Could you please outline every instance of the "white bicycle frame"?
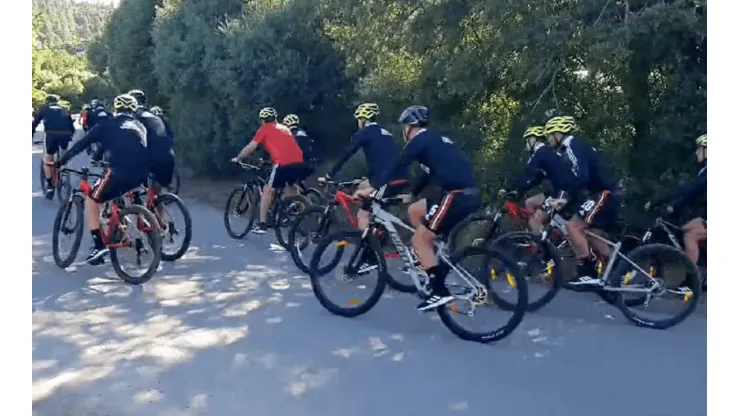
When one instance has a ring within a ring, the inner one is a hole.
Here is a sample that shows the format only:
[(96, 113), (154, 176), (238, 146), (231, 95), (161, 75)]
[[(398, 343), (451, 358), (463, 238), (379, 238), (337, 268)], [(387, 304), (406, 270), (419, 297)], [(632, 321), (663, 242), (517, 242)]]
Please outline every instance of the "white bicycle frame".
[[(432, 292), (427, 287), (428, 275), (419, 273), (419, 268), (415, 266), (416, 258), (412, 251), (401, 239), (395, 225), (415, 233), (415, 229), (405, 223), (394, 215), (383, 209), (382, 205), (375, 198), (372, 202), (372, 222), (382, 226), (388, 233), (394, 246), (403, 260), (416, 287), (418, 292), (428, 295)], [(468, 286), (474, 289), (470, 295), (461, 297), (470, 300), (481, 290), (487, 290), (478, 281), (466, 271), (457, 267), (450, 262), (446, 252), (446, 242), (439, 240), (435, 240), (435, 252), (440, 260), (449, 266), (453, 272), (454, 271), (463, 278)], [(372, 227), (369, 227), (364, 230), (362, 237), (365, 238)]]

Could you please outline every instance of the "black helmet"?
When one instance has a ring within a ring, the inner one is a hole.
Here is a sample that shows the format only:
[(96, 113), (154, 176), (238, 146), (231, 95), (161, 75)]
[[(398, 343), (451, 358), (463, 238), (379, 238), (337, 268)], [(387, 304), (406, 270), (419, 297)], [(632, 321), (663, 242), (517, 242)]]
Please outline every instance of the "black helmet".
[(58, 95), (54, 94), (50, 94), (45, 97), (45, 101), (47, 105), (56, 104), (60, 99), (60, 97)]
[(423, 127), (427, 125), (429, 118), (429, 112), (427, 108), (423, 106), (416, 105), (407, 108), (403, 111), (398, 120), (400, 124), (405, 125), (410, 125), (414, 126)]
[(129, 91), (127, 94), (133, 96), (136, 100), (138, 104), (138, 105), (142, 106), (146, 105), (146, 96), (144, 92), (141, 90), (136, 89)]

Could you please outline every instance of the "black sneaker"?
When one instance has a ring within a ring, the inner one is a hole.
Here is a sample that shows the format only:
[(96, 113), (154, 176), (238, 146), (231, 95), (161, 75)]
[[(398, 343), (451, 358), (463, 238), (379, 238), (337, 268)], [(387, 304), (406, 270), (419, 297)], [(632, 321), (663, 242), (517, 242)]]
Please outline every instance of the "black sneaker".
[(583, 263), (578, 265), (577, 270), (577, 277), (571, 281), (571, 285), (599, 285), (603, 282), (598, 278), (598, 274), (594, 262), (590, 259), (586, 259)]
[(109, 249), (106, 247), (102, 248), (98, 248), (92, 247), (87, 257), (85, 263), (92, 265), (99, 265), (105, 263), (104, 256), (109, 253)]
[[(446, 290), (444, 291), (434, 291), (419, 304), (416, 309), (421, 312), (432, 310), (444, 305), (456, 299)], [(447, 293), (440, 293), (445, 292)]]
[(47, 200), (52, 200), (54, 196), (55, 192), (55, 190), (53, 184), (51, 184), (47, 183), (47, 187), (46, 189), (45, 196)]
[(265, 234), (267, 231), (267, 227), (265, 223), (258, 223), (256, 224), (255, 224), (252, 230), (253, 233), (258, 234)]

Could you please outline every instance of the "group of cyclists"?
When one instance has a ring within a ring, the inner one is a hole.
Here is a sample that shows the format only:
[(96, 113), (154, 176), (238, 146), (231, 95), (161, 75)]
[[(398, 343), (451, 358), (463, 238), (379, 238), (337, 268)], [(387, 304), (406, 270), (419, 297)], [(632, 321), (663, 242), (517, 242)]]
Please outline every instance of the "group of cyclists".
[(59, 96), (48, 95), (44, 106), (35, 116), (32, 125), (32, 132), (43, 121), (46, 134), (44, 161), (44, 169), (47, 181), (46, 197), (52, 200), (54, 193), (52, 182), (52, 170), (61, 168), (77, 155), (94, 145), (96, 149), (92, 155), (93, 161), (105, 161), (105, 172), (95, 184), (85, 202), (86, 217), (93, 244), (85, 262), (92, 265), (102, 264), (109, 250), (103, 242), (100, 219), (101, 206), (107, 201), (112, 200), (141, 185), (146, 185), (151, 176), (153, 190), (157, 193), (170, 184), (175, 166), (175, 154), (173, 148), (173, 132), (158, 108), (148, 108), (145, 92), (133, 89), (127, 93), (116, 96), (113, 101), (113, 113), (108, 112), (104, 102), (95, 100), (85, 108), (81, 117), (85, 135), (55, 161), (54, 156), (61, 150), (66, 150), (75, 131), (71, 115), (59, 105)]
[[(317, 181), (324, 184), (338, 174), (349, 158), (362, 148), (368, 169), (367, 179), (361, 182), (354, 193), (355, 198), (399, 198), (408, 204), (408, 218), (414, 230), (411, 243), (421, 267), (429, 278), (429, 293), (416, 308), (420, 311), (432, 310), (455, 300), (443, 283), (450, 266), (438, 261), (434, 246), (435, 239), (448, 234), (457, 223), (482, 207), (481, 191), (472, 164), (451, 139), (436, 132), (430, 125), (430, 111), (424, 106), (414, 105), (403, 110), (398, 119), (405, 144), (401, 147), (379, 123), (380, 109), (376, 103), (363, 103), (353, 112), (358, 128), (348, 147), (330, 170)], [(528, 222), (531, 232), (540, 232), (548, 220), (548, 213), (555, 209), (567, 220), (566, 228), (576, 252), (578, 264), (576, 284), (589, 285), (599, 281), (591, 249), (607, 259), (612, 249), (600, 241), (589, 241), (585, 229), (607, 229), (618, 220), (622, 195), (600, 152), (578, 133), (574, 117), (561, 115), (549, 118), (543, 126), (531, 126), (524, 131), (523, 139), (530, 156), (513, 190), (500, 190), (500, 194), (518, 199), (546, 179), (550, 182), (549, 191), (526, 198), (525, 206), (535, 213)], [(100, 238), (100, 205), (138, 186), (152, 175), (158, 188), (169, 185), (174, 167), (173, 133), (158, 107), (147, 108), (145, 94), (137, 89), (115, 97), (111, 115), (101, 101), (92, 102), (84, 111), (85, 136), (55, 162), (52, 157), (59, 149), (66, 149), (74, 130), (71, 118), (58, 104), (58, 97), (49, 95), (46, 106), (34, 117), (33, 130), (43, 120), (47, 132), (45, 162), (58, 168), (94, 143), (100, 146), (93, 159), (107, 153), (108, 169), (85, 202), (88, 224), (94, 243), (86, 262), (99, 265), (107, 251)], [(260, 127), (252, 139), (231, 161), (235, 163), (248, 159), (261, 145), (273, 160), (269, 176), (261, 194), (258, 220), (252, 232), (263, 234), (269, 226), (267, 219), (277, 191), (283, 189), (288, 197), (296, 191), (294, 186), (315, 172), (315, 165), (309, 155), (314, 143), (300, 126), (297, 114), (287, 114), (280, 122), (275, 108), (267, 107), (259, 111)], [(701, 167), (695, 184), (647, 204), (645, 210), (661, 208), (670, 212), (689, 207), (696, 209), (696, 217), (683, 225), (685, 253), (695, 264), (699, 257), (699, 243), (707, 238), (706, 205), (707, 134), (695, 139), (697, 160)], [(416, 199), (432, 181), (441, 191), (439, 197)], [(368, 227), (370, 213), (361, 209), (358, 213), (358, 228)], [(423, 172), (411, 183), (408, 169), (415, 160)], [(369, 264), (376, 260), (369, 256), (362, 261)], [(46, 170), (47, 179), (51, 177), (50, 166)]]

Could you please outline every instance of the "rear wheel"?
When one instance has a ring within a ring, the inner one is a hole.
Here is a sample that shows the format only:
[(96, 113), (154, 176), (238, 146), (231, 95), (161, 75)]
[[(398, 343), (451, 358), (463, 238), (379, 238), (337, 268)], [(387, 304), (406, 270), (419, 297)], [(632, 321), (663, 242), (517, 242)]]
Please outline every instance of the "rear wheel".
[[(132, 205), (120, 211), (120, 223), (116, 238), (130, 243), (130, 247), (120, 248), (110, 248), (110, 255), (111, 262), (116, 273), (121, 279), (130, 284), (140, 285), (150, 280), (158, 269), (162, 256), (162, 240), (161, 231), (154, 214), (142, 206), (138, 205)], [(121, 256), (130, 249), (135, 256), (136, 266), (140, 267), (136, 274), (132, 273), (133, 270), (123, 266), (121, 262)], [(150, 254), (148, 261), (143, 261), (142, 256)], [(148, 243), (149, 247), (145, 247)]]
[(40, 169), (39, 176), (40, 184), (40, 188), (43, 194), (45, 194), (47, 190), (47, 185), (46, 176), (44, 168), (44, 161), (42, 156), (42, 160), (41, 160), (39, 165)]
[[(224, 224), (229, 236), (235, 239), (243, 239), (250, 231), (256, 219), (259, 203), (258, 195), (249, 187), (245, 185), (234, 189), (228, 197), (224, 213)], [(240, 220), (246, 223), (243, 225), (238, 225)]]
[[(54, 260), (57, 265), (62, 268), (69, 267), (75, 260), (81, 244), (83, 232), (83, 223), (84, 201), (81, 196), (75, 195), (59, 207), (55, 219), (53, 227), (52, 244), (52, 248)], [(62, 254), (61, 240), (67, 237), (72, 237), (71, 246), (68, 253)]]

